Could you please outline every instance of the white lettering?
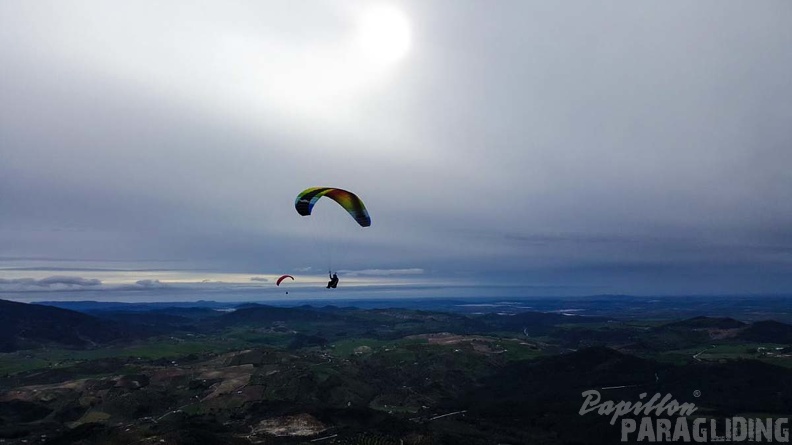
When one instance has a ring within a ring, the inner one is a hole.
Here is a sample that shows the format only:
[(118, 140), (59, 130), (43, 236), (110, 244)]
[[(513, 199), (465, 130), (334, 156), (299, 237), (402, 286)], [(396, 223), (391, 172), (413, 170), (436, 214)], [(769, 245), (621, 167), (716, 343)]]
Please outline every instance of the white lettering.
[(616, 420), (624, 415), (629, 413), (631, 411), (632, 405), (630, 402), (620, 401), (616, 406), (612, 417), (610, 423), (611, 425), (615, 425)]
[(725, 437), (717, 435), (717, 424), (715, 419), (711, 419), (710, 424), (710, 429), (711, 441), (714, 442), (721, 442), (725, 441)]
[(677, 417), (673, 434), (672, 441), (674, 442), (678, 442), (681, 440), (685, 442), (690, 442), (690, 434), (689, 434), (687, 418), (685, 417)]
[[(655, 394), (645, 403), (639, 401), (634, 403), (627, 401), (620, 401), (617, 403), (610, 400), (603, 401), (600, 393), (596, 390), (588, 390), (581, 393), (584, 400), (579, 411), (579, 415), (584, 415), (594, 411), (599, 415), (604, 415), (611, 416), (610, 424), (615, 425), (620, 418), (630, 413), (647, 416), (653, 413), (658, 416), (662, 415), (666, 412), (670, 415), (675, 415), (678, 411), (680, 415), (689, 415), (696, 411), (696, 404), (688, 403), (681, 404), (672, 398), (671, 394), (667, 394), (663, 397), (659, 392)], [(641, 393), (638, 398), (642, 400), (647, 397), (647, 393)]]
[(655, 414), (658, 416), (663, 415), (663, 413), (666, 408), (666, 403), (672, 398), (671, 394), (666, 394), (666, 396), (661, 400), (659, 405), (655, 408)]
[(706, 442), (708, 438), (707, 437), (707, 433), (706, 428), (702, 428), (702, 424), (706, 424), (706, 419), (702, 418), (698, 418), (693, 421), (693, 437), (696, 442)]
[[(601, 398), (600, 393), (596, 390), (589, 390), (582, 393), (582, 396), (585, 397), (584, 403), (579, 411), (579, 415), (583, 415), (594, 410), (597, 406)], [(590, 406), (592, 408), (586, 408)]]
[(643, 412), (644, 415), (649, 415), (653, 408), (656, 401), (662, 396), (658, 393), (656, 393), (649, 401), (644, 407)]
[(643, 417), (641, 420), (639, 431), (637, 439), (639, 441), (647, 440), (650, 441), (654, 441), (654, 434), (652, 422), (652, 418), (648, 417)]
[(789, 442), (789, 433), (788, 428), (783, 428), (782, 426), (789, 422), (787, 418), (780, 418), (775, 420), (775, 439), (779, 442), (785, 442), (783, 443)]
[(622, 427), (621, 442), (628, 442), (628, 434), (636, 432), (636, 421), (633, 419), (622, 419), (622, 424), (621, 422)]
[(614, 405), (612, 401), (609, 400), (600, 405), (599, 409), (597, 411), (599, 415), (607, 415), (612, 413), (614, 409)]
[(766, 419), (763, 423), (761, 419), (757, 419), (756, 424), (756, 434), (755, 441), (759, 442), (763, 441), (763, 437), (768, 443), (772, 441), (772, 419)]
[(747, 423), (744, 418), (734, 418), (732, 424), (732, 441), (745, 441), (748, 436), (748, 432)]
[(656, 441), (671, 441), (671, 420), (663, 418), (657, 420), (657, 432)]
[(684, 416), (689, 416), (693, 414), (697, 409), (696, 405), (692, 403), (682, 403), (680, 406), (679, 415)]

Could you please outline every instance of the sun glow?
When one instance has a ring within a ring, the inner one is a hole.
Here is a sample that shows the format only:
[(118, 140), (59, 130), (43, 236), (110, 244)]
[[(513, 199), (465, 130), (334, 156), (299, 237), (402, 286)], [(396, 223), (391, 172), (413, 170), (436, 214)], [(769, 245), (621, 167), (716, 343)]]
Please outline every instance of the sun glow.
[(365, 10), (360, 16), (358, 24), (358, 44), (365, 55), (372, 60), (384, 63), (392, 63), (404, 57), (409, 50), (411, 42), (410, 25), (404, 13), (394, 7), (386, 5), (377, 5)]

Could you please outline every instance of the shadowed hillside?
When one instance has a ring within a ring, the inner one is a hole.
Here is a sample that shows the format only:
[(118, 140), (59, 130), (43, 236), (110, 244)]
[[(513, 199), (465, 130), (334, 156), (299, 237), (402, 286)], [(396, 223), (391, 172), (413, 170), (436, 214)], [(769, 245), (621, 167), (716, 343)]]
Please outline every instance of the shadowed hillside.
[(72, 311), (48, 306), (12, 302), (0, 299), (0, 352), (6, 352), (22, 349), (36, 348), (45, 345), (60, 345), (74, 347), (83, 347), (130, 337), (130, 332), (115, 324), (95, 317)]

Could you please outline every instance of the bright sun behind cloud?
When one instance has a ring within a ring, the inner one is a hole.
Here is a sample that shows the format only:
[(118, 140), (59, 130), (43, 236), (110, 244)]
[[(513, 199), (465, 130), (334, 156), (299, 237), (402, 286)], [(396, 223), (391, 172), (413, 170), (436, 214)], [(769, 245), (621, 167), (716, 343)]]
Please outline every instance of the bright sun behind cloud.
[[(272, 132), (307, 135), (318, 140), (343, 140), (345, 149), (365, 151), (378, 142), (380, 147), (392, 147), (402, 155), (410, 135), (400, 127), (399, 120), (377, 120), (372, 126), (361, 125), (378, 106), (385, 106), (386, 101), (380, 101), (408, 68), (403, 62), (412, 45), (410, 19), (404, 11), (384, 0), (325, 2), (314, 13), (306, 15), (293, 8), (241, 3), (187, 11), (178, 21), (151, 20), (158, 14), (165, 16), (176, 14), (178, 1), (162, 10), (162, 6), (129, 4), (121, 8), (103, 3), (79, 2), (68, 7), (59, 4), (44, 16), (52, 22), (52, 32), (41, 35), (48, 55), (35, 59), (43, 72), (59, 60), (73, 60), (74, 75), (93, 80), (96, 76), (116, 82), (136, 96), (148, 91), (159, 97), (168, 97), (192, 112), (205, 113), (256, 136), (270, 138)], [(102, 15), (106, 20), (86, 21), (92, 14)]]
[(367, 8), (360, 16), (358, 23), (358, 44), (365, 55), (372, 60), (384, 63), (391, 63), (397, 61), (405, 56), (409, 50), (411, 42), (411, 35), (409, 22), (405, 14), (393, 6), (381, 4)]

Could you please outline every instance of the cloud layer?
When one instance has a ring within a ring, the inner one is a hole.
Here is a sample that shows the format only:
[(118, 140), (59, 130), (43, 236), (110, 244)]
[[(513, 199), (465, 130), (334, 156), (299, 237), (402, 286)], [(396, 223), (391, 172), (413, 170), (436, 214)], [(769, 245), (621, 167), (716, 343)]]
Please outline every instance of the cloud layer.
[[(9, 0), (0, 3), (0, 128), (3, 161), (0, 165), (0, 246), (0, 286), (36, 289), (98, 288), (102, 283), (68, 282), (14, 281), (30, 276), (20, 269), (64, 267), (65, 260), (80, 260), (108, 270), (121, 261), (141, 269), (179, 268), (260, 276), (334, 269), (349, 271), (349, 277), (392, 278), (403, 275), (444, 282), (506, 283), (525, 286), (556, 286), (629, 293), (792, 292), (792, 149), (792, 39), (789, 1), (747, 3), (718, 1), (637, 3), (620, 2), (552, 4), (400, 1), (414, 34), (411, 52), (396, 65), (371, 67), (346, 46), (365, 1), (313, 2), (306, 9), (254, 1), (193, 8), (189, 3), (136, 2), (125, 4), (86, 0), (74, 2)], [(372, 228), (360, 229), (336, 206), (319, 202), (313, 216), (303, 219), (293, 209), (294, 196), (308, 186), (337, 186), (358, 192), (372, 214)], [(141, 276), (136, 287), (155, 287), (169, 282)]]

